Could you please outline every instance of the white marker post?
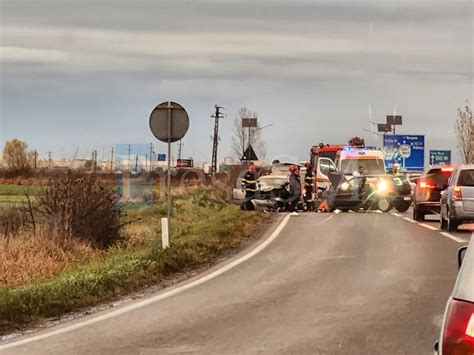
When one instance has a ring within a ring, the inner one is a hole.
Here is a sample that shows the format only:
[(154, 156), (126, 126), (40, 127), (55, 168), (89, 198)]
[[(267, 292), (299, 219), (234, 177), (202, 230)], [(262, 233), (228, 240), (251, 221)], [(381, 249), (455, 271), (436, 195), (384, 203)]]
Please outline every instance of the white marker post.
[(169, 229), (168, 218), (161, 218), (162, 236), (162, 248), (165, 249), (169, 247)]

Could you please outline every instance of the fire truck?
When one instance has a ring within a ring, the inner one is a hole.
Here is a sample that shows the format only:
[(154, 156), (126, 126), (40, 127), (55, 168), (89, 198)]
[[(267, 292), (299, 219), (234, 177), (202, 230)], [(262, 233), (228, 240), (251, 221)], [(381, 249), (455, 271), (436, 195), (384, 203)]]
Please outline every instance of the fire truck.
[(329, 173), (333, 172), (337, 172), (337, 169), (335, 163), (338, 152), (342, 151), (346, 146), (344, 145), (333, 145), (321, 143), (318, 145), (312, 147), (310, 154), (311, 158), (310, 162), (312, 167), (315, 172), (315, 191), (327, 189), (330, 185), (330, 181), (328, 177)]

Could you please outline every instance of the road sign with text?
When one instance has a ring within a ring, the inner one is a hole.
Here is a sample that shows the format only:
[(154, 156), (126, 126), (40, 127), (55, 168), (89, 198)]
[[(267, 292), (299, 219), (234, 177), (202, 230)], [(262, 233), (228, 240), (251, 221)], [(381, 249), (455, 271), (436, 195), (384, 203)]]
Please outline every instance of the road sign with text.
[(432, 165), (445, 164), (451, 164), (451, 151), (449, 150), (430, 150), (430, 156), (429, 154), (431, 166)]

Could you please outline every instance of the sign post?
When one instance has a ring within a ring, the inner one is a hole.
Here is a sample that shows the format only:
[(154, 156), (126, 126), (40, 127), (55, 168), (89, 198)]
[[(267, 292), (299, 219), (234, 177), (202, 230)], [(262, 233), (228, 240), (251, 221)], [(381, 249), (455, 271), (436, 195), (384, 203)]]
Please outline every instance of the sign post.
[[(183, 107), (177, 103), (168, 101), (169, 102), (164, 102), (155, 107), (150, 116), (149, 123), (150, 129), (155, 137), (159, 140), (168, 144), (167, 195), (168, 204), (167, 213), (167, 219), (162, 219), (162, 232), (163, 248), (167, 248), (169, 245), (169, 235), (171, 230), (170, 225), (172, 204), (171, 189), (171, 144), (182, 139), (186, 134), (189, 128), (189, 118), (187, 113)], [(166, 223), (166, 228), (163, 227)]]
[[(251, 145), (251, 128), (258, 128), (258, 124), (257, 119), (256, 117), (250, 117), (248, 118), (242, 118), (242, 128), (248, 128), (248, 146), (247, 150), (250, 149)], [(243, 156), (245, 156), (245, 142), (243, 142)], [(246, 137), (243, 137), (243, 141), (245, 138)]]

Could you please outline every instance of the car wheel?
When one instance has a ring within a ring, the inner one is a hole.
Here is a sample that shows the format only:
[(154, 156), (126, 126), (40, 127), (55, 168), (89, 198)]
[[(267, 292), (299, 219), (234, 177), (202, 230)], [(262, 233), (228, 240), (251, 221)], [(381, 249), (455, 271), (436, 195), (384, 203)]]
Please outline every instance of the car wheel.
[(397, 211), (401, 213), (403, 213), (407, 211), (410, 207), (411, 204), (405, 201), (398, 201), (394, 206)]
[(413, 209), (413, 219), (416, 221), (424, 221), (425, 215), (425, 214), (418, 210), (420, 209), (415, 205)]
[(458, 222), (454, 220), (450, 217), (448, 215), (447, 227), (448, 231), (453, 232), (457, 231), (459, 224)]
[(385, 212), (389, 212), (392, 208), (391, 202), (386, 198), (382, 198), (378, 200), (378, 204), (377, 205), (379, 210), (385, 213)]

